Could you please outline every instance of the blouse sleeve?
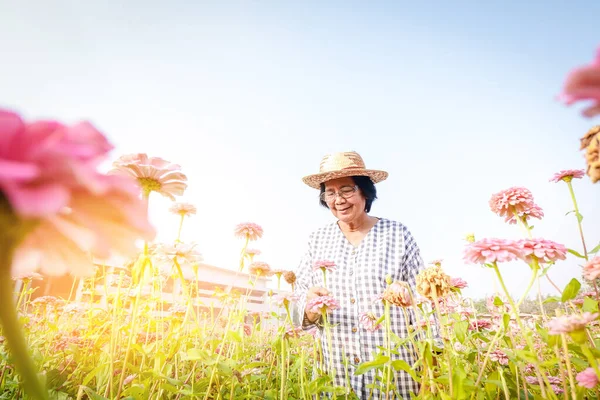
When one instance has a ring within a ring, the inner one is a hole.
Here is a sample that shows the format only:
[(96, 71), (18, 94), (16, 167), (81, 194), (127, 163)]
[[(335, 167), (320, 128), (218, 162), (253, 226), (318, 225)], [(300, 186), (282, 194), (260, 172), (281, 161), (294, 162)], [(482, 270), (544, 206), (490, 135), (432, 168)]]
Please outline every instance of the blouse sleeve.
[(300, 326), (304, 329), (309, 329), (313, 327), (313, 324), (304, 324), (304, 312), (306, 304), (306, 297), (308, 289), (313, 286), (312, 281), (311, 267), (313, 258), (311, 245), (312, 241), (312, 234), (307, 247), (307, 248), (298, 266), (295, 271), (296, 278), (295, 289), (295, 293), (298, 297), (298, 298), (292, 317), (295, 326)]

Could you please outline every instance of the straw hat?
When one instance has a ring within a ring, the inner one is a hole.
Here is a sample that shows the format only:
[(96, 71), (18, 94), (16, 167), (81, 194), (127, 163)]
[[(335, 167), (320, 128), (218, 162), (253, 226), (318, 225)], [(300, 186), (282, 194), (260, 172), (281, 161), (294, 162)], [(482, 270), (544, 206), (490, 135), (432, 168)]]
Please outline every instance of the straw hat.
[(353, 151), (349, 152), (340, 152), (325, 155), (321, 161), (319, 173), (306, 176), (302, 178), (303, 182), (309, 186), (316, 189), (320, 189), (320, 184), (327, 181), (334, 179), (351, 176), (368, 176), (375, 184), (384, 180), (389, 176), (386, 171), (366, 169), (365, 164), (362, 158), (358, 153)]

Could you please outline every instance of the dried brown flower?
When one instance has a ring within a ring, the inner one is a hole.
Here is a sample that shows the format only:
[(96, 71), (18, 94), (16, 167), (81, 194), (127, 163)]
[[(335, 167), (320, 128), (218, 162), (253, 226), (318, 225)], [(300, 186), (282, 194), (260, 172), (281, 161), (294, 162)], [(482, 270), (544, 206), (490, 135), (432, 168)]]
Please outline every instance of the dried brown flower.
[(416, 289), (419, 294), (431, 300), (442, 298), (446, 296), (450, 292), (452, 287), (451, 282), (451, 277), (443, 272), (440, 266), (434, 266), (426, 269), (417, 275), (416, 280)]
[(600, 179), (600, 159), (599, 155), (600, 151), (600, 124), (590, 129), (581, 139), (581, 143), (580, 150), (586, 150), (585, 157), (587, 164), (587, 174), (591, 179), (592, 183), (597, 183)]

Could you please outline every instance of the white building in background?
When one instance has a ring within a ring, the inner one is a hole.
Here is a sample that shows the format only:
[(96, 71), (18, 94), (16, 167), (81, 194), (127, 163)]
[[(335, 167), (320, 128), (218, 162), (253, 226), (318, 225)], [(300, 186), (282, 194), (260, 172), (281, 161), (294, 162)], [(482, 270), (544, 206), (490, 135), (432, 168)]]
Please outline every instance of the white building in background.
[[(219, 267), (201, 262), (198, 266), (198, 275), (196, 280), (194, 273), (189, 267), (182, 270), (184, 278), (194, 292), (193, 301), (195, 306), (201, 309), (219, 311), (223, 306), (221, 295), (236, 295), (245, 299), (244, 306), (249, 312), (263, 313), (268, 312), (275, 312), (281, 316), (285, 316), (285, 311), (273, 304), (272, 296), (276, 296), (279, 291), (271, 287), (273, 278), (251, 276), (247, 273)], [(163, 301), (166, 307), (170, 304), (182, 304), (188, 300), (183, 292), (181, 279), (177, 277), (170, 277), (163, 288)], [(111, 288), (107, 291), (104, 285), (104, 280), (102, 279), (97, 282), (95, 293), (104, 303), (106, 293), (114, 292), (117, 288)], [(83, 285), (79, 283), (75, 300), (80, 301), (85, 293)], [(150, 295), (151, 291), (151, 286), (142, 289), (142, 293)], [(105, 265), (107, 271), (112, 268)]]

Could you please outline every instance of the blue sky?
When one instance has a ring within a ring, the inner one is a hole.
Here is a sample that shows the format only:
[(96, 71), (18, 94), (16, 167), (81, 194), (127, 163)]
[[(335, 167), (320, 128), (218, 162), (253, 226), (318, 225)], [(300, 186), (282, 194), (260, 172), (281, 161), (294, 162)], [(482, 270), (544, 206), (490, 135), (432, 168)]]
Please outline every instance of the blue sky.
[[(488, 210), (490, 194), (515, 185), (529, 188), (547, 217), (535, 223), (535, 234), (580, 250), (575, 219), (563, 215), (572, 208), (566, 185), (547, 182), (556, 170), (584, 167), (578, 139), (599, 121), (582, 118), (579, 106), (566, 108), (555, 100), (568, 71), (591, 60), (600, 42), (596, 29), (600, 2), (497, 2), (389, 2), (236, 2), (130, 1), (80, 2), (59, 0), (50, 4), (40, 1), (0, 2), (0, 105), (20, 112), (28, 118), (56, 118), (70, 123), (84, 118), (96, 124), (117, 146), (112, 159), (129, 152), (143, 152), (179, 163), (189, 179), (189, 188), (180, 200), (194, 203), (200, 212), (184, 226), (184, 240), (197, 241), (208, 263), (235, 269), (241, 243), (233, 238), (232, 229), (238, 222), (251, 221), (263, 225), (266, 236), (254, 246), (263, 251), (262, 259), (276, 268), (295, 268), (311, 231), (334, 219), (328, 211), (318, 206), (317, 192), (301, 183), (301, 177), (317, 171), (321, 157), (328, 152), (354, 150), (363, 155), (368, 167), (388, 170), (391, 177), (378, 185), (379, 195), (371, 214), (404, 222), (420, 243), (425, 261), (442, 257), (446, 271), (471, 283), (465, 293), (476, 298), (494, 292), (492, 272), (462, 263), (463, 236), (519, 238), (521, 233)], [(575, 183), (590, 248), (600, 241), (600, 187), (585, 179)], [(166, 211), (170, 202), (155, 195), (151, 200), (152, 219), (160, 229), (160, 240), (172, 240), (176, 234), (177, 220)], [(529, 275), (525, 264), (502, 266), (512, 292), (521, 294)], [(579, 274), (578, 260), (571, 259), (556, 265), (550, 275), (561, 287)], [(553, 293), (544, 280), (542, 290)]]

